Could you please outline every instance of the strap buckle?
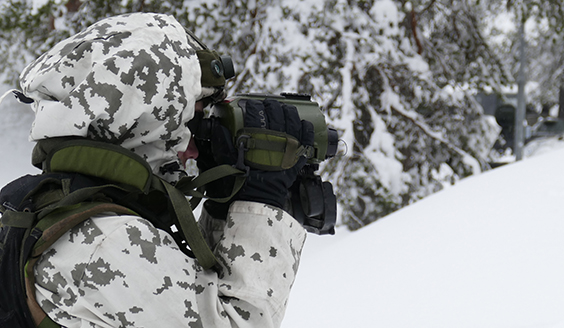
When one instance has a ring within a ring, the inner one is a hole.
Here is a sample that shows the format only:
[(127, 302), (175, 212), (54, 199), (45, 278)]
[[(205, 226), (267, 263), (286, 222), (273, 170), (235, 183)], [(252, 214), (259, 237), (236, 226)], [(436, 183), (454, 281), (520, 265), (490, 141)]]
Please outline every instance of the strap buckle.
[(246, 143), (245, 141), (249, 141), (252, 137), (248, 135), (241, 135), (237, 138), (236, 142), (238, 155), (236, 164), (233, 167), (242, 171), (245, 172), (244, 177), (248, 176), (250, 171), (250, 167), (244, 164), (244, 162), (245, 152), (249, 150), (246, 146), (245, 147)]

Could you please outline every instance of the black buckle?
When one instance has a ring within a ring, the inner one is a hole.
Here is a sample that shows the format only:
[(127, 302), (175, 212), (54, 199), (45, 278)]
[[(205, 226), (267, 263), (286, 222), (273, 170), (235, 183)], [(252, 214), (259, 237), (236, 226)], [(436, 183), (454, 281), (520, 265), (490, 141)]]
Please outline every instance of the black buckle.
[(248, 176), (250, 171), (250, 167), (244, 164), (244, 153), (249, 150), (245, 146), (244, 138), (245, 139), (251, 139), (251, 136), (246, 135), (242, 135), (237, 138), (236, 145), (238, 145), (237, 150), (238, 154), (236, 163), (233, 167), (242, 171), (245, 172), (244, 176), (246, 177)]

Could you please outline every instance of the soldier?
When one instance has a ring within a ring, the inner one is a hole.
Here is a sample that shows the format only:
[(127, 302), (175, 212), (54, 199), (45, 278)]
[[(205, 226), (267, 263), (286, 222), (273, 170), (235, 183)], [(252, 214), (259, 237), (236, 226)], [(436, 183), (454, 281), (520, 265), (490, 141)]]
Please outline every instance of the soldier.
[[(36, 299), (42, 310), (58, 325), (70, 327), (280, 327), (306, 235), (303, 227), (281, 208), (288, 191), (304, 161), (300, 160), (293, 168), (278, 172), (251, 170), (247, 182), (234, 198), (226, 213), (214, 213), (214, 218), (204, 209), (199, 222), (220, 265), (219, 270), (203, 269), (197, 260), (184, 254), (171, 236), (140, 216), (105, 213), (90, 218), (67, 232), (45, 251), (34, 267)], [(183, 174), (177, 164), (199, 156), (188, 126), (196, 108), (200, 109), (213, 98), (216, 102), (224, 94), (223, 85), (206, 85), (203, 81), (203, 70), (197, 52), (205, 47), (171, 16), (147, 13), (136, 13), (104, 19), (78, 34), (61, 42), (28, 66), (21, 75), (23, 94), (32, 101), (35, 117), (30, 136), (32, 141), (73, 136), (120, 145), (145, 159), (155, 174), (173, 183)], [(313, 134), (307, 122), (301, 122), (293, 109), (272, 101), (264, 101), (257, 110), (274, 126), (275, 121), (283, 132), (291, 133), (304, 143), (312, 142)], [(209, 157), (200, 164), (209, 166)]]

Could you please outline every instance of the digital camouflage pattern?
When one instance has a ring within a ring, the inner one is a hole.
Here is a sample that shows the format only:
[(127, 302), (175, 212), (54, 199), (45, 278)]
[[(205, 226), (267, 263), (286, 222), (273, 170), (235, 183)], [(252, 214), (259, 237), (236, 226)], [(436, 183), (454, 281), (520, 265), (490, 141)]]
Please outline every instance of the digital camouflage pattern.
[(185, 256), (167, 233), (157, 229), (143, 219), (130, 216), (113, 216), (92, 218), (65, 234), (45, 252), (35, 267), (37, 294), (37, 301), (52, 319), (69, 328), (80, 327), (278, 327), (283, 317), (291, 288), (297, 271), (301, 252), (305, 239), (305, 232), (299, 223), (282, 210), (258, 203), (237, 201), (233, 204), (227, 221), (213, 219), (205, 214), (200, 221), (222, 269), (219, 274), (211, 270), (204, 271), (194, 259)]
[(34, 100), (32, 106), (35, 113), (35, 120), (31, 129), (30, 140), (35, 141), (46, 138), (65, 136), (80, 136), (121, 145), (145, 158), (157, 174), (161, 165), (176, 161), (177, 152), (186, 150), (190, 137), (190, 131), (185, 125), (193, 116), (195, 101), (209, 95), (213, 90), (201, 87), (201, 71), (196, 51), (202, 48), (171, 15), (136, 13), (108, 18), (94, 24), (82, 32), (59, 43), (28, 66), (20, 75), (20, 84), (24, 94)]
[[(285, 211), (259, 203), (238, 201), (231, 205), (227, 221), (216, 220), (204, 214), (199, 222), (210, 246), (218, 258), (221, 270), (204, 270), (197, 261), (181, 252), (171, 236), (139, 217), (109, 214), (90, 218), (66, 233), (45, 251), (34, 267), (37, 302), (54, 321), (68, 328), (103, 327), (276, 327), (280, 325), (296, 273), (305, 237), (304, 228)], [(21, 86), (25, 95), (34, 100), (35, 119), (29, 139), (37, 140), (62, 136), (79, 136), (117, 144), (132, 150), (146, 159), (157, 175), (161, 166), (178, 160), (177, 153), (186, 150), (191, 133), (185, 124), (192, 118), (196, 101), (212, 94), (215, 90), (201, 87), (201, 71), (195, 49), (200, 49), (199, 45), (173, 17), (159, 14), (138, 13), (104, 19), (78, 34), (60, 43), (28, 66), (21, 75)]]

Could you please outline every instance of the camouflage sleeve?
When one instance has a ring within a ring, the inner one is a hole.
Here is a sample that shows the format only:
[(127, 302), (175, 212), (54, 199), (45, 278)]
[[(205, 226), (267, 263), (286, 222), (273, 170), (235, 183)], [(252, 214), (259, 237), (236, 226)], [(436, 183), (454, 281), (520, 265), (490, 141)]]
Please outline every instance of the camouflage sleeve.
[(129, 216), (110, 216), (93, 218), (71, 230), (46, 251), (35, 267), (38, 302), (51, 318), (65, 327), (273, 327), (280, 325), (297, 268), (305, 236), (304, 229), (284, 211), (256, 203), (237, 202), (232, 205), (229, 217), (215, 250), (222, 267), (221, 273), (202, 269), (195, 260), (184, 255), (168, 234), (155, 228), (146, 220)]
[[(215, 253), (222, 268), (219, 278), (218, 293), (223, 312), (228, 316), (234, 327), (276, 327), (280, 326), (286, 307), (290, 291), (297, 272), (302, 248), (305, 241), (305, 229), (286, 212), (272, 206), (251, 202), (237, 201), (231, 205), (223, 236), (216, 245)], [(213, 303), (200, 308), (202, 315), (207, 317), (207, 312), (213, 309)], [(213, 322), (211, 326), (221, 326), (217, 323)], [(213, 317), (211, 312), (208, 317)]]

